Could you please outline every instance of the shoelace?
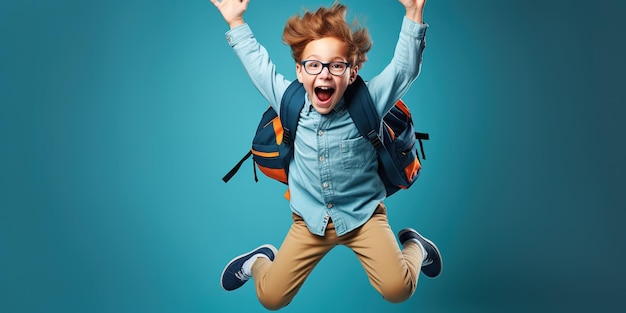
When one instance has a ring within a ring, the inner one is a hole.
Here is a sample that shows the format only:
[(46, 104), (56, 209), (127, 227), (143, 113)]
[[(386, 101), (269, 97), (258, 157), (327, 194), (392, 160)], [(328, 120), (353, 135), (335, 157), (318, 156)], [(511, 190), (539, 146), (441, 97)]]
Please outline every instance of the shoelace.
[(240, 280), (245, 282), (246, 281), (253, 277), (249, 275), (242, 269), (241, 270), (234, 274), (236, 278)]
[(434, 261), (434, 260), (428, 257), (423, 261), (422, 266), (427, 266), (433, 263)]

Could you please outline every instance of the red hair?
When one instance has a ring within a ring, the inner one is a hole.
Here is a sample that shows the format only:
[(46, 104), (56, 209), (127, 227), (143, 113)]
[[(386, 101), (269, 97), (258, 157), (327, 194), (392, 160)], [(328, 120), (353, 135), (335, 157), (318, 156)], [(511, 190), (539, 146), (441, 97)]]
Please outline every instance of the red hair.
[(314, 12), (305, 11), (302, 16), (297, 15), (289, 18), (285, 25), (282, 38), (284, 43), (290, 46), (293, 58), (296, 63), (300, 62), (306, 45), (312, 41), (326, 37), (333, 37), (345, 42), (348, 46), (348, 61), (355, 67), (361, 68), (363, 63), (367, 60), (366, 53), (372, 48), (372, 42), (369, 33), (366, 28), (358, 26), (356, 19), (352, 28), (347, 22), (345, 18), (347, 9), (345, 5), (336, 2), (329, 8), (322, 7)]

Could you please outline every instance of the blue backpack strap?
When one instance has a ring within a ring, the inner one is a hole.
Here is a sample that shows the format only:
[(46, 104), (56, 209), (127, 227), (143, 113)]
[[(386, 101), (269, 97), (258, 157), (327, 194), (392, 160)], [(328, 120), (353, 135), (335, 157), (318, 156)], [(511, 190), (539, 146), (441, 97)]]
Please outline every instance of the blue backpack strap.
[[(288, 87), (283, 95), (281, 102), (279, 116), (283, 129), (283, 142), (289, 149), (291, 154), (291, 158), (287, 158), (286, 163), (290, 160), (293, 155), (293, 146), (300, 113), (304, 105), (305, 90), (302, 84), (298, 80), (294, 80)], [(288, 169), (288, 163), (283, 168)]]
[(395, 164), (391, 155), (382, 141), (380, 132), (382, 119), (378, 114), (364, 81), (359, 75), (356, 79), (345, 92), (345, 99), (350, 115), (361, 135), (372, 143), (382, 163), (387, 166), (393, 166), (396, 170), (385, 169), (385, 173), (390, 182), (396, 185), (403, 185), (405, 180), (400, 174), (403, 170), (395, 168)]
[(289, 163), (293, 157), (293, 144), (296, 137), (296, 128), (298, 128), (298, 121), (300, 118), (300, 112), (304, 106), (304, 98), (305, 92), (304, 87), (299, 81), (295, 80), (287, 88), (280, 103), (280, 111), (279, 113), (280, 123), (283, 127), (283, 141), (282, 145), (284, 150), (289, 157), (282, 158), (282, 168), (285, 169), (285, 173), (289, 178)]
[[(360, 133), (363, 137), (368, 138), (377, 149), (382, 143), (378, 133), (381, 125), (382, 119), (378, 114), (371, 98), (368, 92), (365, 83), (361, 77), (357, 76), (356, 80), (349, 86), (345, 93), (345, 99), (347, 107), (351, 117)], [(358, 105), (351, 105), (354, 103), (358, 103)]]

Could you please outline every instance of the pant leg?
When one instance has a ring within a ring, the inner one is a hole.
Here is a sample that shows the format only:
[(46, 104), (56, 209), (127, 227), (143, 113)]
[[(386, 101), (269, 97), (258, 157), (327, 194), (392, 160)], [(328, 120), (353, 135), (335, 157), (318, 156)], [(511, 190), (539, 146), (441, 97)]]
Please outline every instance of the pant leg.
[(319, 262), (337, 243), (334, 225), (329, 223), (324, 238), (311, 234), (301, 217), (294, 214), (294, 221), (279, 250), (273, 262), (260, 257), (253, 265), (252, 271), (258, 298), (262, 305), (270, 310), (277, 310), (289, 304), (313, 269)]
[(416, 288), (422, 261), (422, 252), (417, 244), (409, 243), (401, 250), (388, 222), (385, 206), (381, 203), (369, 221), (346, 237), (344, 244), (355, 252), (366, 272), (373, 287), (388, 301), (396, 303), (404, 301), (411, 297)]

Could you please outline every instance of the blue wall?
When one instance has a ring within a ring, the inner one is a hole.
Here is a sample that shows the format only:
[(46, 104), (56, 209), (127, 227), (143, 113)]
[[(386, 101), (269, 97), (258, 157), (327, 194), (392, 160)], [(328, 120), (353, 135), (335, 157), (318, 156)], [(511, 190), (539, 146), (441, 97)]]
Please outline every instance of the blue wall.
[[(251, 283), (232, 293), (222, 291), (218, 281), (223, 266), (231, 257), (266, 242), (279, 246), (291, 222), (282, 185), (265, 178), (254, 184), (250, 163), (227, 185), (220, 179), (247, 150), (260, 115), (266, 107), (223, 37), (228, 27), (210, 1), (71, 1), (2, 0), (0, 8), (0, 312), (262, 312)], [(625, 53), (618, 1), (446, 1), (428, 0), (425, 17), (429, 25), (422, 75), (404, 98), (413, 110), (418, 129), (431, 133), (423, 174), (415, 187), (387, 200), (392, 228), (414, 227), (436, 241), (444, 255), (444, 273), (436, 280), (421, 278), (416, 294), (404, 304), (387, 304), (371, 287), (355, 256), (343, 246), (334, 250), (320, 263), (286, 312), (514, 312), (589, 311), (616, 312), (624, 309), (624, 176), (623, 77)], [(285, 19), (302, 9), (328, 5), (333, 1), (263, 1), (252, 1), (245, 18), (271, 54), (279, 70), (293, 80), (294, 64), (280, 38)], [(391, 57), (404, 9), (395, 1), (349, 1), (350, 16), (357, 16), (370, 30), (375, 44), (361, 73), (367, 79), (380, 71)]]

